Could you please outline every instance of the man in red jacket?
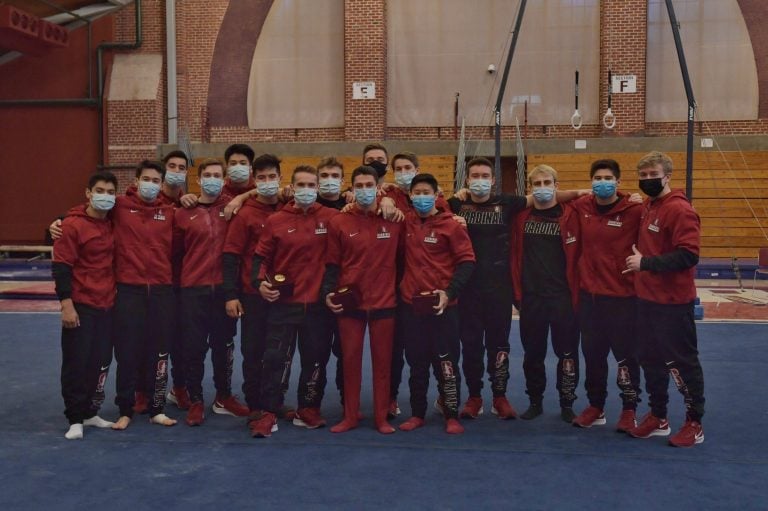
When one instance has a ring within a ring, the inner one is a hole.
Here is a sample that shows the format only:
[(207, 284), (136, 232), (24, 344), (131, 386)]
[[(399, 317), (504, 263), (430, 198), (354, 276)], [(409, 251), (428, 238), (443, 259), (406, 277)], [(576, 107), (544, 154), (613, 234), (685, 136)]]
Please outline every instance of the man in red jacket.
[(186, 419), (187, 425), (198, 426), (204, 422), (204, 406), (202, 384), (206, 354), (211, 347), (216, 395), (212, 408), (215, 413), (246, 417), (250, 411), (231, 393), (231, 379), (233, 366), (234, 338), (236, 331), (236, 320), (227, 316), (225, 305), (225, 294), (223, 289), (222, 256), (227, 227), (223, 209), (231, 198), (222, 195), (223, 181), (223, 165), (220, 160), (210, 159), (199, 164), (198, 171), (201, 193), (196, 207), (188, 209), (178, 209), (175, 214), (174, 239), (174, 252), (177, 258), (183, 255), (181, 280), (183, 330), (187, 388), (191, 403)]
[(268, 437), (277, 430), (276, 415), (282, 403), (283, 389), (286, 385), (297, 337), (299, 345), (301, 364), (298, 393), (298, 408), (293, 424), (311, 429), (325, 425), (320, 409), (326, 382), (326, 367), (331, 351), (332, 320), (324, 303), (320, 298), (320, 287), (324, 270), (317, 265), (325, 256), (329, 220), (339, 212), (317, 204), (318, 179), (316, 168), (309, 166), (298, 166), (292, 176), (293, 200), (267, 219), (256, 249), (253, 264), (252, 284), (270, 304), (267, 320), (266, 348), (264, 352), (259, 403), (260, 416), (249, 424), (253, 437)]
[(273, 155), (265, 154), (254, 159), (253, 164), (257, 195), (248, 199), (238, 213), (229, 223), (223, 251), (223, 289), (225, 294), (227, 315), (235, 320), (241, 317), (241, 343), (243, 382), (242, 388), (246, 402), (250, 410), (249, 422), (259, 416), (259, 394), (261, 385), (262, 360), (266, 344), (267, 315), (269, 303), (261, 297), (257, 289), (251, 285), (252, 262), (254, 253), (268, 218), (282, 207), (277, 198), (280, 185), (280, 160)]
[(582, 346), (585, 362), (585, 384), (589, 405), (572, 423), (576, 426), (584, 428), (607, 423), (603, 411), (607, 395), (608, 355), (611, 350), (618, 364), (616, 381), (621, 393), (623, 410), (616, 426), (617, 431), (627, 432), (636, 426), (635, 415), (639, 392), (639, 367), (636, 351), (635, 321), (637, 313), (633, 273), (623, 273), (626, 255), (636, 241), (642, 212), (641, 204), (630, 201), (630, 196), (617, 190), (621, 176), (619, 164), (614, 160), (607, 159), (594, 161), (590, 170), (593, 195), (583, 197), (571, 203), (579, 213), (582, 242), (582, 252), (578, 264), (580, 288), (579, 312)]
[[(344, 419), (330, 429), (334, 433), (345, 432), (358, 426), (359, 414), (362, 361), (365, 329), (369, 327), (373, 378), (374, 419), (378, 431), (383, 434), (394, 433), (394, 429), (387, 421), (390, 386), (390, 369), (394, 334), (396, 263), (402, 225), (385, 220), (377, 214), (377, 188), (378, 174), (372, 167), (362, 166), (355, 169), (352, 175), (352, 184), (355, 195), (355, 205), (349, 213), (335, 216), (330, 222), (326, 260), (326, 270), (321, 290), (329, 309), (336, 313), (342, 346), (344, 374)], [(346, 307), (335, 300), (343, 300), (344, 291), (337, 290), (345, 290), (355, 303)]]
[(668, 389), (670, 374), (685, 401), (686, 417), (683, 427), (668, 440), (672, 446), (689, 447), (704, 441), (701, 419), (704, 413), (704, 378), (698, 355), (696, 329), (694, 319), (695, 281), (695, 266), (699, 259), (700, 219), (681, 190), (671, 191), (670, 184), (673, 165), (668, 155), (653, 151), (641, 159), (637, 165), (640, 188), (648, 197), (636, 247), (632, 247), (633, 254), (626, 258), (626, 272), (635, 272), (635, 287), (638, 298), (638, 334), (640, 362), (644, 372), (651, 410), (637, 427), (628, 432), (635, 438), (670, 435), (670, 429), (667, 419)]
[(471, 277), (475, 264), (475, 257), (467, 229), (454, 220), (450, 211), (437, 208), (435, 204), (438, 191), (437, 180), (430, 174), (418, 174), (411, 182), (411, 199), (414, 211), (408, 213), (405, 223), (404, 250), (404, 273), (399, 290), (404, 304), (400, 318), (405, 338), (405, 355), (410, 368), (409, 388), (412, 417), (399, 426), (402, 431), (410, 431), (423, 426), (426, 412), (430, 365), (436, 374), (440, 396), (437, 404), (445, 419), (446, 433), (459, 434), (465, 430), (458, 421), (458, 409), (460, 398), (460, 374), (459, 367), (460, 345), (458, 323), (457, 298)]
[(557, 371), (557, 387), (560, 396), (561, 418), (570, 424), (575, 417), (572, 407), (578, 382), (578, 354), (579, 334), (577, 318), (575, 313), (578, 295), (577, 264), (579, 253), (579, 216), (568, 203), (558, 204), (556, 194), (558, 173), (550, 166), (538, 165), (529, 172), (528, 179), (534, 199), (534, 205), (516, 215), (511, 234), (511, 270), (515, 297), (520, 306), (520, 332), (524, 353), (523, 367), (530, 404), (528, 409), (519, 417), (525, 420), (534, 419), (543, 413), (542, 401), (546, 383), (545, 361), (548, 334), (551, 330), (553, 348), (558, 358)]
[(83, 426), (110, 427), (114, 425), (96, 415), (104, 399), (104, 385), (111, 360), (112, 311), (115, 297), (115, 280), (113, 266), (114, 244), (111, 221), (106, 217), (114, 204), (118, 180), (111, 173), (103, 172), (92, 175), (85, 192), (88, 203), (71, 209), (63, 222), (63, 235), (55, 241), (52, 272), (62, 311), (62, 330), (61, 339), (62, 353), (61, 386), (65, 407), (65, 414), (70, 424), (65, 439), (83, 439)]

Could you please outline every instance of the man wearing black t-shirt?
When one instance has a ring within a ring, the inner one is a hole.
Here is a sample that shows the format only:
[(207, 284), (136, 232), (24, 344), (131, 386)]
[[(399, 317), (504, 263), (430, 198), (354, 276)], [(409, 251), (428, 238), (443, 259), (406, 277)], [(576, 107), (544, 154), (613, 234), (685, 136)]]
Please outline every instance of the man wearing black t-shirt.
[(462, 350), (462, 367), (469, 395), (460, 415), (465, 418), (476, 418), (483, 413), (483, 403), (481, 395), (484, 365), (483, 354), (487, 351), (487, 368), (493, 396), (491, 412), (501, 419), (513, 419), (517, 414), (505, 396), (509, 377), (509, 337), (511, 325), (513, 294), (509, 282), (509, 226), (513, 214), (526, 208), (527, 197), (491, 193), (494, 183), (493, 164), (485, 158), (475, 158), (467, 163), (467, 185), (470, 195), (465, 201), (453, 196), (448, 202), (453, 213), (465, 219), (476, 257), (475, 271), (459, 301), (460, 331)]
[(578, 381), (578, 360), (579, 331), (575, 311), (578, 295), (578, 286), (576, 268), (580, 240), (578, 216), (570, 205), (556, 203), (557, 172), (549, 166), (539, 165), (530, 172), (528, 178), (534, 198), (534, 206), (516, 216), (512, 232), (512, 253), (511, 262), (514, 292), (520, 304), (520, 333), (524, 351), (523, 366), (530, 403), (529, 409), (520, 416), (524, 419), (532, 419), (542, 414), (543, 393), (546, 386), (545, 360), (548, 334), (551, 330), (553, 348), (558, 358), (557, 373), (557, 387), (560, 396), (561, 418), (570, 423), (574, 418), (572, 405), (576, 398), (575, 391)]

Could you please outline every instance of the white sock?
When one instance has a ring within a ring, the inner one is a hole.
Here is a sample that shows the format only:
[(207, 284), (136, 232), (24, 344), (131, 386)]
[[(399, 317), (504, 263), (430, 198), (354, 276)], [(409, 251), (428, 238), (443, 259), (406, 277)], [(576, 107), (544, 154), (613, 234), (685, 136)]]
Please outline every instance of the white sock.
[(114, 423), (103, 419), (97, 415), (83, 421), (83, 426), (88, 426), (100, 428), (111, 428), (114, 424)]
[(83, 424), (79, 423), (70, 425), (69, 430), (65, 434), (65, 438), (69, 440), (78, 439), (83, 439)]

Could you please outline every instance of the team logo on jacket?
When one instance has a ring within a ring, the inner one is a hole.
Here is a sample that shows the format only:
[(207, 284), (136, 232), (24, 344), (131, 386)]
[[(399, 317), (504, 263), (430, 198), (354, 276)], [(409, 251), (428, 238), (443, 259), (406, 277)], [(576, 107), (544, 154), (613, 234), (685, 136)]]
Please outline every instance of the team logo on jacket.
[(438, 240), (435, 234), (434, 230), (432, 230), (429, 235), (424, 238), (424, 242), (426, 243), (437, 244)]
[(167, 219), (166, 218), (163, 211), (161, 210), (157, 210), (154, 215), (153, 218), (155, 220), (161, 221), (165, 221)]
[(609, 220), (607, 223), (608, 226), (615, 227), (621, 227), (623, 223), (621, 219), (620, 215), (616, 215), (616, 216), (613, 220)]
[(649, 224), (648, 229), (649, 230), (656, 233), (660, 232), (660, 228), (658, 224), (658, 218), (651, 224)]
[(576, 236), (573, 235), (568, 231), (566, 235), (566, 238), (565, 243), (567, 244), (571, 244), (575, 242), (576, 242)]
[(323, 222), (319, 222), (316, 227), (315, 232), (315, 234), (320, 235), (325, 234), (327, 233), (327, 229), (324, 224)]
[(220, 209), (218, 217), (219, 216), (220, 217), (225, 217), (224, 211)]
[(385, 226), (381, 226), (377, 234), (377, 239), (388, 239), (391, 237), (391, 233), (389, 232)]

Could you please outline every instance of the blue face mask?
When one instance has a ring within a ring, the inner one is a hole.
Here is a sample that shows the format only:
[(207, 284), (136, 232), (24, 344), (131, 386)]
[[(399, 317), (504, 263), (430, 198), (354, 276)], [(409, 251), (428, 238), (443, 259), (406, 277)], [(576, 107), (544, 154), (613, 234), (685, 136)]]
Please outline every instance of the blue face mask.
[(469, 184), (469, 189), (471, 193), (480, 197), (485, 197), (490, 193), (492, 185), (490, 179), (472, 179)]
[(144, 201), (149, 202), (153, 202), (157, 197), (160, 191), (160, 184), (155, 183), (147, 181), (139, 181), (138, 187), (138, 191), (140, 196)]
[(317, 189), (313, 188), (308, 188), (304, 187), (295, 189), (294, 193), (294, 197), (296, 204), (302, 207), (308, 207), (312, 205), (316, 200), (317, 196)]
[(278, 194), (279, 188), (279, 181), (270, 181), (268, 182), (257, 182), (257, 191), (259, 195), (266, 197), (273, 197)]
[(165, 181), (169, 186), (174, 187), (179, 187), (185, 184), (187, 176), (186, 173), (167, 172), (165, 176)]
[(401, 189), (408, 190), (410, 187), (411, 182), (416, 174), (411, 172), (396, 172), (395, 175), (395, 182)]
[(319, 193), (326, 195), (332, 195), (339, 194), (341, 189), (341, 180), (336, 178), (325, 178), (319, 180)]
[(554, 188), (543, 187), (534, 189), (532, 193), (535, 200), (540, 203), (547, 203), (551, 201), (554, 197), (555, 192)]
[(114, 206), (115, 202), (115, 195), (107, 194), (100, 194), (94, 193), (91, 194), (90, 203), (92, 207), (96, 210), (103, 212), (111, 210)]
[(617, 184), (615, 180), (601, 180), (597, 181), (592, 181), (592, 187), (593, 193), (599, 198), (603, 199), (607, 199), (613, 197), (616, 192), (616, 188)]
[(421, 214), (425, 214), (431, 212), (434, 207), (435, 203), (435, 195), (416, 195), (411, 197), (413, 205), (417, 212)]
[(227, 175), (232, 182), (237, 183), (243, 183), (247, 182), (250, 176), (250, 168), (246, 165), (234, 165), (227, 168)]
[(354, 191), (355, 199), (358, 204), (364, 207), (368, 207), (372, 205), (375, 201), (376, 195), (376, 188), (355, 188)]
[(201, 180), (201, 187), (204, 193), (209, 196), (216, 196), (220, 195), (223, 185), (223, 180), (219, 178), (211, 177), (202, 177)]

